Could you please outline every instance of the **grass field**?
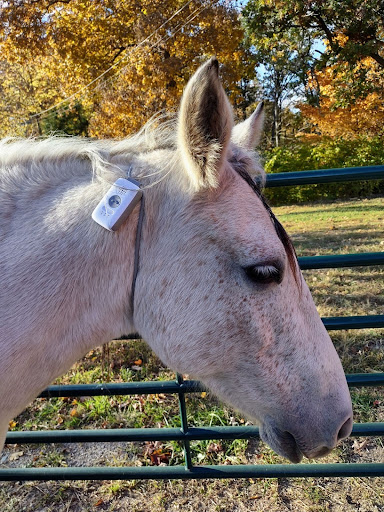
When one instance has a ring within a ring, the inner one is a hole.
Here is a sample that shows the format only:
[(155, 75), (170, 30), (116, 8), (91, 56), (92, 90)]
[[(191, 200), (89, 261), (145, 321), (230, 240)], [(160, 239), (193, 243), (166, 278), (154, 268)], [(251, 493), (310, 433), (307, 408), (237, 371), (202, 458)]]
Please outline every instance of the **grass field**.
[[(229, 511), (343, 511), (384, 512), (384, 479), (349, 478), (345, 479), (309, 479), (199, 481), (181, 482), (177, 481), (87, 482), (0, 483), (0, 508), (1, 512), (124, 511)], [(276, 208), (275, 212), (292, 237), (299, 256), (341, 253), (384, 251), (384, 198), (369, 199)], [(180, 426), (177, 397), (162, 395), (132, 397), (81, 397), (77, 399), (38, 399), (9, 426), (14, 430)], [(158, 443), (115, 443), (107, 444), (7, 446), (0, 458), (0, 467), (39, 467), (46, 466), (179, 464), (183, 462), (181, 447), (176, 442)], [(321, 316), (336, 316), (382, 314), (384, 309), (384, 272), (378, 267), (353, 268), (306, 271), (305, 275)], [(104, 359), (99, 348), (91, 352), (56, 383), (80, 383), (135, 380), (168, 380), (175, 377), (148, 348), (143, 341), (111, 343), (108, 361)], [(384, 329), (357, 330), (330, 333), (347, 373), (384, 371)], [(263, 464), (284, 461), (261, 442), (238, 440), (213, 442), (205, 441), (192, 443), (193, 462), (197, 464), (235, 464), (242, 463)], [(215, 425), (244, 424), (248, 420), (218, 403), (208, 392), (186, 396), (190, 425)], [(323, 462), (384, 462), (384, 439), (348, 439)], [(384, 389), (363, 388), (351, 390), (354, 406), (355, 422), (384, 421)]]

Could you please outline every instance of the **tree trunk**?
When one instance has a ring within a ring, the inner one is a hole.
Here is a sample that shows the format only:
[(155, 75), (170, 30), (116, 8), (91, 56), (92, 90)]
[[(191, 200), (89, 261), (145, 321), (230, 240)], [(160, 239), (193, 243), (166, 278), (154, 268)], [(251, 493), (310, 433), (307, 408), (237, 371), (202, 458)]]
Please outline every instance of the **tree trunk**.
[(275, 143), (275, 147), (279, 147), (280, 143), (280, 122), (279, 102), (277, 98), (276, 99), (274, 105), (274, 134), (275, 138), (274, 143)]

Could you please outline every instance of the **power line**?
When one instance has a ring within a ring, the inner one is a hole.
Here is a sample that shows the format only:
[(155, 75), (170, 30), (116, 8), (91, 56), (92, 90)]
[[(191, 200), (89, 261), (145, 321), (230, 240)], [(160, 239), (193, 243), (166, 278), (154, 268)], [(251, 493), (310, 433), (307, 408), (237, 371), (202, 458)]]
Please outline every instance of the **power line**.
[[(196, 8), (192, 13), (190, 13), (186, 20), (182, 24), (181, 22), (175, 26), (171, 34), (164, 36), (159, 40), (153, 43), (149, 48), (150, 50), (159, 45), (166, 42), (171, 39), (179, 32), (189, 24), (195, 19), (206, 9), (212, 5), (216, 0), (212, 0), (205, 5), (206, 6)], [(119, 69), (116, 74), (106, 79), (104, 83), (110, 80), (114, 80), (118, 75), (126, 70), (130, 66), (128, 64)]]
[[(186, 8), (193, 0), (189, 0), (180, 8), (143, 40), (135, 46), (133, 47), (119, 59), (114, 62), (109, 68), (104, 71), (94, 79), (79, 89), (69, 96), (60, 101), (54, 105), (35, 114), (29, 116), (29, 120), (42, 116), (54, 110), (60, 110), (61, 106), (74, 98), (100, 80), (113, 69), (122, 61), (127, 58), (136, 50), (141, 47), (147, 42), (176, 16)], [(152, 45), (150, 49), (161, 42), (163, 42), (163, 37), (160, 41)], [(171, 36), (167, 37), (164, 41), (168, 40), (178, 32), (174, 32)], [(198, 14), (208, 7), (208, 5), (202, 8)], [(193, 19), (184, 24), (182, 28), (188, 23), (194, 19)], [(209, 4), (210, 6), (213, 2), (212, 0)]]

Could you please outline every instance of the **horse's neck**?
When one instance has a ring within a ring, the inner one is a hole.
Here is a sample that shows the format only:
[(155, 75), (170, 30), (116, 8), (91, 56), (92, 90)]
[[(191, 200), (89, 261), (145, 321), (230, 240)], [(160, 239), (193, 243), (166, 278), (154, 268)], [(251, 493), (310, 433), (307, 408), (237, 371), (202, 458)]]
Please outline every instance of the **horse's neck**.
[(64, 184), (53, 192), (48, 190), (15, 213), (12, 222), (12, 227), (0, 244), (0, 274), (2, 278), (0, 293), (0, 307), (2, 322), (0, 341), (2, 356), (0, 363), (0, 373), (17, 360), (16, 374), (21, 375), (35, 365), (38, 374), (45, 371), (47, 379), (42, 379), (44, 385), (66, 369), (89, 349), (131, 330), (130, 297), (138, 207), (118, 232), (112, 233), (97, 225), (91, 218), (92, 210), (108, 188), (109, 184), (92, 183), (90, 178), (85, 182), (84, 177)]

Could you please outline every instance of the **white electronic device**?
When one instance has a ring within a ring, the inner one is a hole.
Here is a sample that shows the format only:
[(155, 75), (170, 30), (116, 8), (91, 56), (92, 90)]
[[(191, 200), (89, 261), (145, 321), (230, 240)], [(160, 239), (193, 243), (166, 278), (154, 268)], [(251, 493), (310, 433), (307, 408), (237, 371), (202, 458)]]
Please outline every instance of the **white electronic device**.
[(93, 211), (92, 216), (93, 220), (108, 230), (112, 231), (116, 231), (128, 217), (141, 198), (143, 194), (137, 181), (131, 178), (119, 178), (108, 191)]

